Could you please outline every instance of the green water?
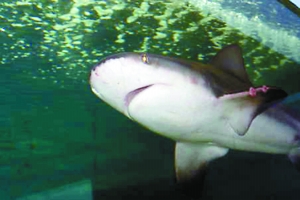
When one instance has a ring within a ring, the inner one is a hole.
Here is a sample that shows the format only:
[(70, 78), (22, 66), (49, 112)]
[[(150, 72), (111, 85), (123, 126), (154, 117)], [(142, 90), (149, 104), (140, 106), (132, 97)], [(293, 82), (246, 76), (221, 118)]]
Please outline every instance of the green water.
[[(0, 195), (5, 199), (14, 199), (56, 188), (83, 180), (91, 180), (95, 198), (110, 199), (132, 198), (135, 194), (142, 199), (149, 199), (161, 196), (184, 199), (173, 187), (173, 142), (148, 131), (123, 116), (96, 98), (90, 90), (88, 82), (90, 68), (105, 56), (119, 52), (130, 51), (144, 51), (206, 62), (223, 46), (237, 42), (243, 49), (246, 68), (255, 85), (268, 84), (284, 88), (290, 94), (300, 91), (299, 77), (300, 61), (299, 47), (300, 47), (299, 19), (278, 3), (267, 12), (262, 9), (257, 9), (263, 2), (229, 1), (207, 1), (111, 0), (105, 1), (83, 0), (64, 1), (60, 0), (18, 0), (0, 2), (0, 62), (1, 66), (0, 81), (1, 107), (0, 130)], [(293, 196), (300, 187), (300, 175), (296, 173), (285, 158), (258, 154), (235, 153), (213, 164), (207, 179), (205, 199), (237, 196), (244, 199), (254, 197), (265, 199), (271, 197), (284, 199)], [(285, 11), (290, 24), (281, 22), (277, 7)], [(236, 185), (246, 185), (240, 190), (236, 189)], [(261, 176), (255, 173), (262, 173), (266, 176)], [(259, 181), (252, 177), (258, 177)]]

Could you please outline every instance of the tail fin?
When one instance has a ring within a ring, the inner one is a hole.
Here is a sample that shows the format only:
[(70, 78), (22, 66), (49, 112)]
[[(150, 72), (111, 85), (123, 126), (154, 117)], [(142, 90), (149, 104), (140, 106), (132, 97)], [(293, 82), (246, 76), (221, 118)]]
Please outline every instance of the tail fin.
[(282, 103), (287, 105), (294, 104), (298, 104), (300, 108), (300, 92), (299, 92), (291, 95), (290, 95), (283, 100)]
[(291, 151), (288, 156), (291, 161), (294, 165), (298, 172), (299, 171), (300, 173), (300, 147), (298, 147), (296, 148), (291, 150)]

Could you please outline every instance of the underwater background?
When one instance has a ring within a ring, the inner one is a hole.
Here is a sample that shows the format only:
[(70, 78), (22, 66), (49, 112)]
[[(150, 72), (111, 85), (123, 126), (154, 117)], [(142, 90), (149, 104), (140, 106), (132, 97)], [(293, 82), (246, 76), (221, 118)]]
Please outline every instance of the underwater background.
[[(126, 51), (148, 52), (194, 60), (207, 63), (216, 52), (228, 44), (237, 43), (242, 47), (246, 66), (251, 80), (256, 85), (277, 85), (292, 94), (300, 91), (300, 18), (277, 0), (210, 0), (109, 0), (105, 1), (95, 0), (6, 0), (0, 2), (0, 108), (0, 199), (133, 199), (137, 197), (141, 199), (188, 199), (175, 189), (174, 179), (173, 142), (148, 131), (126, 118), (97, 98), (90, 90), (88, 80), (91, 67), (108, 55)], [(276, 155), (231, 151), (228, 155), (211, 163), (206, 179), (202, 199), (300, 199), (300, 174), (294, 168), (285, 155)]]

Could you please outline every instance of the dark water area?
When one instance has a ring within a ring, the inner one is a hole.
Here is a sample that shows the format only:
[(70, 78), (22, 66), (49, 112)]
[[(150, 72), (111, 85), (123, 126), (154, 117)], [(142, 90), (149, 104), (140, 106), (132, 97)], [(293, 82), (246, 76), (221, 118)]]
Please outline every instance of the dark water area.
[[(61, 199), (107, 200), (128, 199), (192, 199), (179, 189), (175, 182), (174, 161), (174, 142), (151, 132), (122, 115), (92, 94), (88, 80), (91, 68), (107, 55), (127, 51), (142, 51), (194, 60), (207, 63), (220, 48), (232, 43), (237, 43), (242, 47), (247, 70), (251, 79), (255, 85), (267, 84), (282, 87), (290, 94), (300, 92), (299, 75), (300, 70), (299, 55), (295, 47), (299, 42), (299, 31), (286, 31), (292, 27), (299, 27), (299, 19), (289, 14), (285, 19), (279, 11), (288, 9), (277, 3), (275, 7), (279, 10), (275, 14), (261, 5), (263, 1), (253, 2), (249, 8), (246, 1), (215, 1), (216, 4), (248, 18), (242, 22), (242, 18), (232, 18), (238, 24), (251, 24), (251, 11), (264, 14), (257, 26), (263, 29), (270, 25), (270, 32), (278, 28), (278, 35), (267, 34), (255, 33), (250, 36), (240, 30), (244, 27), (234, 27), (216, 16), (208, 14), (191, 1), (184, 2), (170, 1), (130, 1), (126, 0), (106, 1), (33, 1), (6, 1), (0, 3), (0, 100), (0, 199), (6, 200)], [(203, 185), (201, 199), (206, 200), (240, 199), (247, 200), (253, 199), (260, 200), (299, 199), (300, 175), (285, 155), (277, 155), (231, 151), (227, 155), (210, 163)], [(283, 48), (275, 42), (291, 37)], [(299, 107), (298, 99), (296, 95), (293, 106)], [(232, 9), (236, 2), (240, 6), (240, 10)], [(275, 26), (274, 20), (286, 26)], [(272, 45), (266, 45), (268, 39)], [(213, 10), (213, 5), (207, 4)]]

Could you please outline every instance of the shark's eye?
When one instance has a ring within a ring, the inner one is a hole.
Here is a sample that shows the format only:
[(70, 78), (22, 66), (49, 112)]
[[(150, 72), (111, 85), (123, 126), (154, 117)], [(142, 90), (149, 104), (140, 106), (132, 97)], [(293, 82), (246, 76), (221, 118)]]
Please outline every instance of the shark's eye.
[(149, 59), (146, 53), (143, 53), (141, 56), (142, 62), (146, 64), (149, 64)]

